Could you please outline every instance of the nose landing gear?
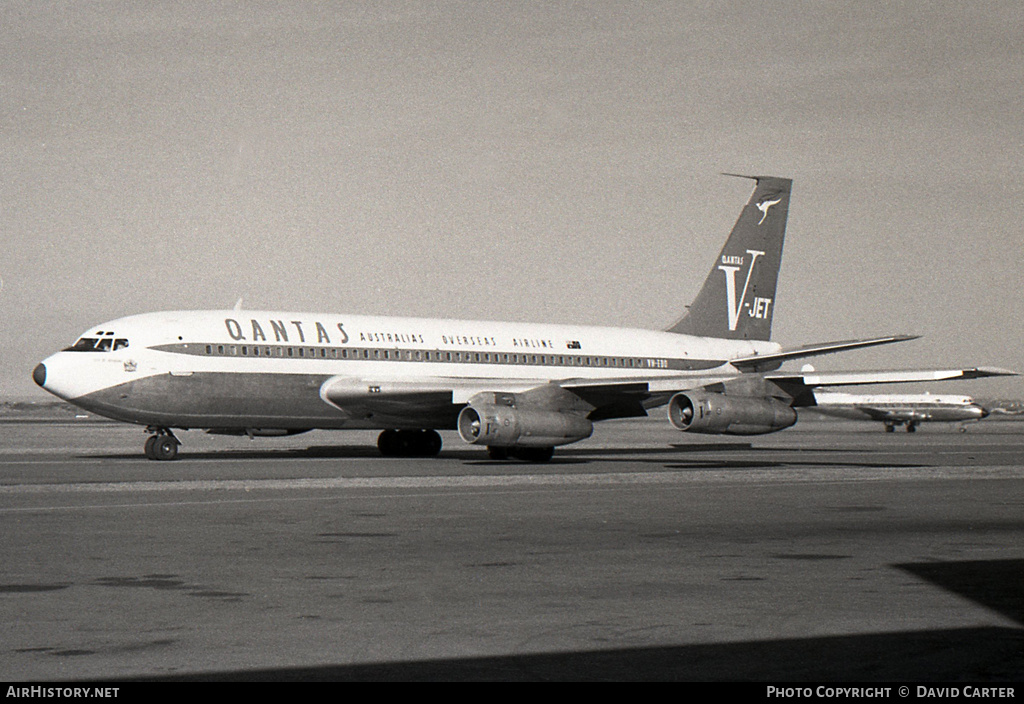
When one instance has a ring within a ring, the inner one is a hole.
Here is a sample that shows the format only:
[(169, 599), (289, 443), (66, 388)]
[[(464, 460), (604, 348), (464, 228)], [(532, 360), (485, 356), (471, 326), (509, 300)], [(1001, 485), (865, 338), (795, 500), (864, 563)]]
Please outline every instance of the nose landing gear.
[(177, 454), (180, 442), (173, 434), (170, 429), (164, 428), (148, 428), (147, 431), (156, 433), (148, 438), (145, 443), (144, 449), (146, 457), (151, 460), (166, 461), (170, 461), (176, 459)]

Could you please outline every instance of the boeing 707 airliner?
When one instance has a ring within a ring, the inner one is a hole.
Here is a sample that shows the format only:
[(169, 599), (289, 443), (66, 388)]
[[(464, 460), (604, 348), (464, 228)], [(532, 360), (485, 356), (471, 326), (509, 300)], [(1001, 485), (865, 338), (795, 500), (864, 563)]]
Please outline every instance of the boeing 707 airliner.
[(665, 331), (606, 327), (241, 310), (158, 312), (125, 317), (91, 328), (69, 347), (45, 359), (33, 372), (34, 380), (47, 391), (97, 415), (148, 427), (145, 455), (154, 460), (174, 460), (180, 444), (174, 429), (204, 429), (214, 434), (289, 435), (315, 429), (381, 429), (377, 445), (384, 456), (436, 456), (442, 448), (438, 430), (457, 430), (464, 442), (485, 447), (493, 459), (549, 460), (555, 447), (589, 438), (598, 420), (645, 416), (650, 409), (666, 405), (670, 424), (684, 432), (747, 435), (779, 431), (797, 422), (796, 407), (814, 404), (813, 389), (820, 386), (968, 378), (1008, 373), (984, 368), (870, 373), (779, 372), (784, 361), (912, 339), (905, 335), (819, 344), (784, 351), (770, 336), (792, 181), (776, 177), (751, 177), (757, 184), (696, 298), (681, 319)]

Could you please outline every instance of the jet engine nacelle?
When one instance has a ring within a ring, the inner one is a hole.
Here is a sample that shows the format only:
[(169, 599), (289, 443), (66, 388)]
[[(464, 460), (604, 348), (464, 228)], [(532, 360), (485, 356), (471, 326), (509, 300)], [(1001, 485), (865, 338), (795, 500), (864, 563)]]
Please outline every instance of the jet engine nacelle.
[(457, 425), (460, 436), (468, 443), (493, 447), (551, 447), (568, 444), (590, 437), (593, 431), (592, 421), (578, 415), (555, 411), (515, 408), (510, 405), (470, 405), (463, 408), (458, 417)]
[(792, 426), (797, 420), (796, 410), (786, 403), (772, 398), (728, 396), (722, 394), (695, 392), (685, 392), (674, 395), (668, 404), (668, 417), (673, 426), (682, 431), (709, 434), (750, 435), (774, 432)]

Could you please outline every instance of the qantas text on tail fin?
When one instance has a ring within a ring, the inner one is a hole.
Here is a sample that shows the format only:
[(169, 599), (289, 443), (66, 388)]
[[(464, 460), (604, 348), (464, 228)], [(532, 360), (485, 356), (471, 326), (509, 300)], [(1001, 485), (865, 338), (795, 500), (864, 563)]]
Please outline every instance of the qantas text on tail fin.
[(440, 430), (456, 430), (465, 442), (486, 447), (493, 458), (550, 459), (554, 447), (588, 438), (599, 420), (646, 415), (650, 408), (667, 405), (669, 421), (682, 431), (715, 434), (757, 434), (785, 429), (797, 421), (795, 406), (814, 404), (813, 387), (832, 385), (916, 381), (983, 376), (1008, 372), (982, 369), (840, 374), (788, 374), (776, 370), (787, 360), (910, 339), (898, 336), (809, 345), (785, 351), (769, 340), (792, 181), (775, 177), (753, 177), (755, 188), (689, 312), (667, 331), (586, 326), (367, 316), (332, 313), (233, 310), (157, 312), (126, 317), (92, 327), (71, 346), (45, 359), (32, 374), (45, 390), (99, 415), (148, 427), (145, 454), (152, 459), (175, 459), (180, 444), (173, 429), (201, 429), (220, 434), (287, 435), (314, 429), (374, 428), (382, 430), (377, 445), (385, 456), (433, 456), (441, 450)]

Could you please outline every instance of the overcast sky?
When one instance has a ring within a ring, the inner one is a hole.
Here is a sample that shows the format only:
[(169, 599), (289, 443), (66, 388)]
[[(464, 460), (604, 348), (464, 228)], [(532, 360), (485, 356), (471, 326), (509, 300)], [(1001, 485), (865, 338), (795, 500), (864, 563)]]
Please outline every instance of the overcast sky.
[[(752, 186), (721, 171), (793, 177), (795, 181), (774, 323), (775, 340), (790, 345), (891, 333), (921, 333), (923, 340), (814, 360), (819, 370), (990, 364), (1024, 371), (1024, 90), (1024, 5), (1019, 0), (973, 2), (371, 2), (56, 2), (4, 0), (0, 16), (0, 396), (47, 398), (30, 380), (32, 366), (92, 326), (125, 315), (163, 309), (230, 308), (240, 296), (249, 308), (618, 325), (660, 329), (673, 323), (697, 292)], [(931, 389), (1024, 398), (1024, 380), (932, 385)]]

